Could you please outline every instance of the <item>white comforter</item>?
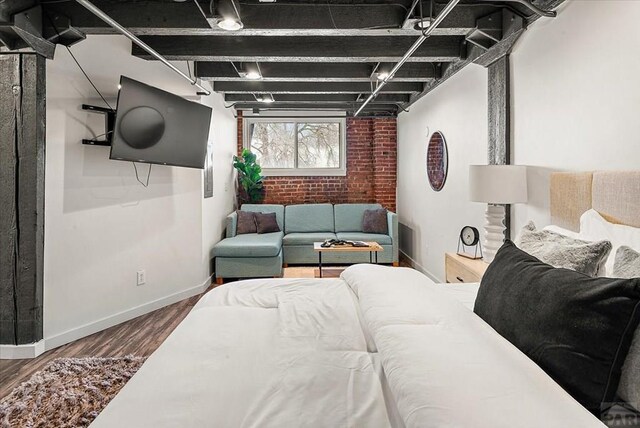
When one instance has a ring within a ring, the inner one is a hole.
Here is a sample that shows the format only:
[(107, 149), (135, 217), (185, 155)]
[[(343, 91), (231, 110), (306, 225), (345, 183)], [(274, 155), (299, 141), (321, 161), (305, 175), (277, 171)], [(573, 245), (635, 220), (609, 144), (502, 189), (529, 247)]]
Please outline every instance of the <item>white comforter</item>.
[(571, 398), (537, 366), (473, 314), (469, 288), (447, 288), (410, 269), (362, 265), (347, 268), (340, 279), (275, 279), (243, 281), (226, 285), (209, 292), (96, 419), (91, 427), (181, 427), (455, 427), (602, 427), (601, 423)]

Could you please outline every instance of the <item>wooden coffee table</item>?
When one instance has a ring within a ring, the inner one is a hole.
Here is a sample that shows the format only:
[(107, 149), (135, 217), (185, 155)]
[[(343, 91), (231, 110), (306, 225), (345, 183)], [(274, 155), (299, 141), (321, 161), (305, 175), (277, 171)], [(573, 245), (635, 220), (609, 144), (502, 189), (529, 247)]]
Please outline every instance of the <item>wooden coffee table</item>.
[(370, 263), (378, 263), (378, 252), (384, 251), (383, 247), (379, 244), (375, 242), (367, 242), (368, 246), (366, 247), (358, 247), (346, 245), (341, 246), (325, 247), (321, 246), (322, 242), (314, 242), (314, 251), (318, 252), (319, 277), (322, 278), (322, 254), (326, 253), (359, 252), (369, 252), (370, 258)]

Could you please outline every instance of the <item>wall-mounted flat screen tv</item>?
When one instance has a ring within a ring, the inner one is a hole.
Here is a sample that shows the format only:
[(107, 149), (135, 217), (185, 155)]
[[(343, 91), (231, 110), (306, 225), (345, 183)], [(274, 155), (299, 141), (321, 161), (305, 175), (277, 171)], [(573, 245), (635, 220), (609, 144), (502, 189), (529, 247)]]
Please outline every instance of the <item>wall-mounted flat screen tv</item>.
[(114, 132), (109, 159), (204, 169), (212, 110), (208, 107), (126, 77), (121, 75)]

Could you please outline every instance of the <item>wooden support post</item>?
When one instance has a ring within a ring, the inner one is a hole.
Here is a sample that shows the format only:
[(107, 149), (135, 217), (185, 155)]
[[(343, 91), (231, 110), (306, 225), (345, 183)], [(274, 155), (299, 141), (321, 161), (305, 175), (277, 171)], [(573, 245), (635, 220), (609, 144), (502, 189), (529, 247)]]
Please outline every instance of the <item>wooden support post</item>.
[(46, 93), (45, 58), (34, 54), (0, 54), (0, 245), (0, 344), (11, 344), (16, 345), (37, 342), (43, 338), (43, 269), (44, 247), (44, 183), (45, 161), (45, 97)]
[[(489, 125), (488, 154), (488, 164), (493, 165), (507, 165), (511, 163), (510, 112), (510, 74), (509, 55), (505, 54), (488, 66), (488, 111)], [(507, 239), (510, 239), (511, 233), (511, 205), (505, 205), (505, 223), (506, 229), (505, 234)]]

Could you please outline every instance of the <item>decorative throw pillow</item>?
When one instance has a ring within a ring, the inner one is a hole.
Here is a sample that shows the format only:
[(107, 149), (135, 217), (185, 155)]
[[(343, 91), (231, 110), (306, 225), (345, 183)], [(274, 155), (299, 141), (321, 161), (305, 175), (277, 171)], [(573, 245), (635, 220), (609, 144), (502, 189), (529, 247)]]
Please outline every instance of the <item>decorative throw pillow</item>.
[(237, 223), (236, 232), (238, 235), (243, 234), (253, 233), (257, 233), (256, 221), (255, 220), (254, 212), (245, 211), (237, 210)]
[(533, 222), (529, 222), (522, 230), (519, 238), (516, 244), (519, 248), (542, 261), (557, 268), (564, 268), (574, 270), (593, 277), (602, 269), (612, 248), (612, 244), (608, 241), (591, 242), (573, 238), (546, 230), (537, 230)]
[(599, 415), (601, 403), (613, 401), (620, 379), (622, 366), (629, 349), (632, 338), (640, 320), (640, 279), (592, 278), (571, 270), (554, 268), (517, 248), (511, 241), (507, 241), (498, 252), (483, 277), (473, 311), (537, 364), (580, 403), (595, 414)]
[(379, 209), (366, 210), (364, 211), (362, 228), (363, 232), (368, 233), (384, 234), (388, 234), (388, 229), (387, 210), (383, 208)]
[[(628, 403), (638, 411), (640, 411), (640, 328), (637, 328), (629, 352), (622, 368), (622, 372), (620, 382), (618, 389), (618, 396)], [(628, 246), (621, 246), (616, 253), (613, 271), (613, 276), (620, 278), (640, 278), (640, 254)]]
[(280, 230), (277, 222), (275, 213), (255, 213), (255, 218), (257, 229), (257, 233), (260, 234), (275, 232), (279, 232)]
[(617, 278), (636, 278), (640, 277), (640, 253), (629, 247), (625, 246), (621, 246), (616, 252), (613, 270), (613, 276)]

